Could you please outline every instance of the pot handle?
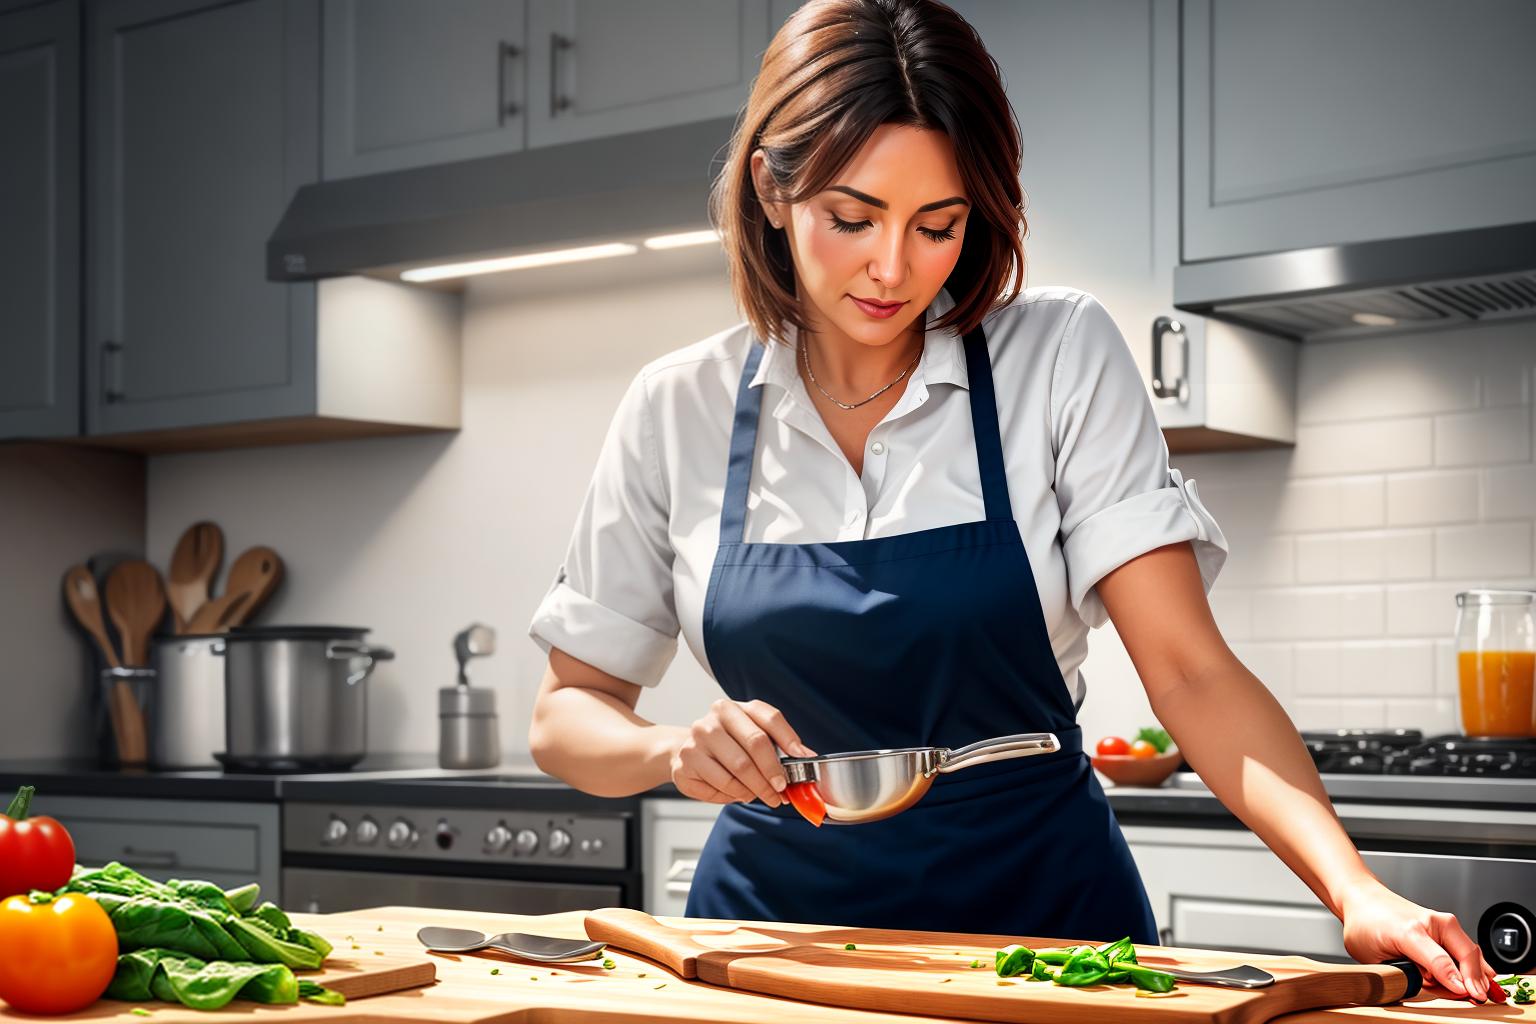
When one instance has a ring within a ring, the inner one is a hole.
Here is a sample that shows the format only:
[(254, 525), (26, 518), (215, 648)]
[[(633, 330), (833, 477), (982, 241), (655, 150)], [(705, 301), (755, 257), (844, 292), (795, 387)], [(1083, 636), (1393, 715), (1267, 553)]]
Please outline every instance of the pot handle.
[(1028, 733), (1011, 735), (981, 740), (954, 750), (941, 750), (936, 773), (946, 773), (974, 765), (1037, 754), (1052, 753), (1061, 749), (1058, 739), (1053, 733)]
[(359, 670), (355, 669), (348, 674), (347, 681), (348, 686), (354, 685), (364, 680), (371, 672), (378, 661), (394, 659), (394, 651), (386, 646), (347, 641), (330, 641), (326, 648), (326, 657), (332, 660), (366, 658), (366, 665)]

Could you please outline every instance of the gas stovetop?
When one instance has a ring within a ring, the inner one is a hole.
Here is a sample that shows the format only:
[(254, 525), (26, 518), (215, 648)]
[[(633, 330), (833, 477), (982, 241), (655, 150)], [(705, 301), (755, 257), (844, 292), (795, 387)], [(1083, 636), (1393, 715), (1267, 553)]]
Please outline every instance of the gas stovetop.
[(1536, 779), (1536, 738), (1472, 737), (1450, 734), (1425, 738), (1420, 730), (1404, 729), (1305, 730), (1301, 734), (1320, 773), (1476, 777), (1508, 779)]

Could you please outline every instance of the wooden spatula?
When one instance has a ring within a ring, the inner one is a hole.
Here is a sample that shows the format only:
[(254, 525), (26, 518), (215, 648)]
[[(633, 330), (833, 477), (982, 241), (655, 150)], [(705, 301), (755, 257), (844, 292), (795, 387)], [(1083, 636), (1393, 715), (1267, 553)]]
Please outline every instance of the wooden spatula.
[(85, 565), (76, 565), (69, 568), (64, 576), (63, 585), (66, 602), (77, 621), (95, 642), (109, 666), (120, 667), (122, 663), (107, 632), (101, 601), (95, 578)]
[(220, 617), (220, 631), (240, 625), (252, 618), (280, 583), (284, 572), (284, 564), (279, 555), (271, 547), (255, 546), (244, 551), (230, 567), (225, 588), (226, 597), (241, 594), (248, 595), (245, 601), (233, 606)]
[(148, 666), (148, 641), (163, 619), (166, 608), (166, 597), (160, 575), (154, 567), (142, 560), (130, 560), (117, 565), (107, 577), (104, 596), (109, 617), (117, 629), (122, 642), (124, 666), (143, 667)]
[(172, 555), (166, 589), (177, 633), (187, 633), (190, 619), (209, 599), (209, 587), (223, 557), (223, 533), (214, 522), (204, 521), (192, 524), (181, 536)]

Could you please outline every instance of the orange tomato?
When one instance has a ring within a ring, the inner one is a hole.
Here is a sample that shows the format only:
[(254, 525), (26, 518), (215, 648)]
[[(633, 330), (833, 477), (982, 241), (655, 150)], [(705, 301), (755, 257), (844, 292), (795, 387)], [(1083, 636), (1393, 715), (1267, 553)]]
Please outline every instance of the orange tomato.
[(1129, 745), (1124, 738), (1117, 736), (1110, 736), (1102, 739), (1097, 743), (1096, 752), (1098, 756), (1126, 756), (1129, 752)]
[(1133, 758), (1148, 759), (1158, 756), (1157, 748), (1149, 741), (1139, 739), (1130, 744), (1129, 753)]
[(21, 1012), (43, 1014), (69, 1013), (87, 1007), (101, 996), (114, 976), (118, 952), (117, 936), (107, 913), (91, 897), (73, 892), (56, 897), (40, 892), (34, 897), (19, 895), (0, 901), (0, 999)]

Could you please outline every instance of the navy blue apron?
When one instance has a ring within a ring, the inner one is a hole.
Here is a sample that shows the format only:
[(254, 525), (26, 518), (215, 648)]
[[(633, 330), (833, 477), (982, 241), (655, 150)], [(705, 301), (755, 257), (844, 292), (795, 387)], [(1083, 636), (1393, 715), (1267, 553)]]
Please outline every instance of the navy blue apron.
[(911, 809), (877, 823), (812, 827), (790, 805), (726, 804), (703, 849), (685, 908), (687, 916), (1057, 937), (1064, 939), (1158, 941), (1150, 905), (1130, 852), (1083, 748), (1073, 705), (1055, 659), (1030, 564), (1011, 511), (986, 337), (980, 327), (964, 338), (970, 404), (986, 519), (875, 539), (809, 544), (743, 542), (744, 521), (763, 389), (749, 386), (763, 353), (755, 343), (740, 374), (717, 550), (704, 609), (703, 638), (713, 675), (733, 700), (761, 699), (779, 708), (807, 745), (820, 753), (926, 745), (956, 747), (1003, 734), (1051, 731), (1062, 741), (1059, 752), (985, 764), (937, 776), (928, 794)]

